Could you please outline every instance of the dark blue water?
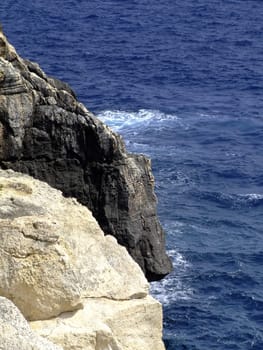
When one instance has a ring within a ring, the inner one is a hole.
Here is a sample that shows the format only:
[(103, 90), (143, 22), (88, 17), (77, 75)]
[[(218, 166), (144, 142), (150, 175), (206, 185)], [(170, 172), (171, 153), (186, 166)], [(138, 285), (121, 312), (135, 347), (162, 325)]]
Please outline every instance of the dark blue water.
[(164, 304), (164, 339), (168, 350), (263, 350), (263, 245), (262, 241), (263, 217), (263, 2), (259, 0), (183, 0), (154, 0), (148, 1), (52, 0), (18, 1), (2, 0), (0, 4), (1, 19), (6, 33), (21, 55), (38, 62), (47, 73), (67, 81), (75, 90), (81, 101), (124, 136), (129, 150), (147, 154), (151, 157), (159, 200), (159, 215), (167, 234), (167, 245), (174, 262), (175, 271), (160, 283), (153, 283), (152, 292)]

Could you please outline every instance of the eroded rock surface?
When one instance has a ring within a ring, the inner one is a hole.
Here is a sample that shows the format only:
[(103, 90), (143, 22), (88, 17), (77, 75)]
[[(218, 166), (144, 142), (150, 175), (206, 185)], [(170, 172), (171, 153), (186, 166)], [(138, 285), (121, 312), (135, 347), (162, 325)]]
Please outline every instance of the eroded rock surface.
[(32, 331), (29, 325), (21, 313), (15, 305), (9, 300), (0, 296), (0, 349), (3, 350), (63, 350), (62, 347), (56, 345), (52, 343), (46, 339), (41, 337)]
[(171, 262), (165, 251), (165, 236), (156, 215), (156, 199), (154, 193), (154, 182), (149, 161), (145, 156), (128, 154), (121, 139), (77, 101), (74, 94), (67, 84), (46, 76), (37, 64), (20, 58), (13, 47), (8, 43), (4, 35), (0, 31), (0, 166), (5, 169), (9, 168), (29, 174), (36, 178), (46, 181), (52, 186), (63, 191), (66, 196), (75, 197), (83, 204), (89, 208), (98, 221), (105, 234), (110, 234), (116, 237), (119, 243), (127, 248), (130, 254), (141, 267), (149, 280), (160, 279), (172, 270)]
[[(125, 248), (119, 245), (114, 237), (110, 235), (105, 236), (89, 210), (74, 199), (63, 197), (61, 191), (51, 188), (48, 184), (11, 170), (0, 170), (0, 295), (10, 299), (20, 310), (26, 319), (31, 321), (32, 328), (40, 335), (67, 350), (140, 350), (164, 350), (162, 339), (162, 306), (148, 294), (148, 283), (140, 268), (131, 257)], [(12, 306), (5, 317), (10, 318), (11, 326), (4, 324), (2, 328), (0, 318), (0, 339), (11, 327), (11, 334), (26, 345), (31, 333), (21, 332), (13, 315)], [(53, 350), (50, 344), (45, 347), (27, 347), (23, 345), (20, 349)], [(8, 346), (1, 348), (1, 338), (0, 349), (17, 349), (16, 342), (12, 343), (8, 334)], [(2, 311), (0, 297), (0, 316)]]
[(103, 297), (115, 300), (125, 300), (145, 297), (148, 292), (148, 284), (139, 267), (131, 258), (125, 248), (118, 245), (116, 239), (109, 235), (105, 236), (89, 210), (72, 199), (64, 198), (60, 192), (49, 187), (46, 183), (9, 171), (0, 170), (0, 294), (12, 300), (19, 308), (27, 319), (35, 320), (46, 319), (66, 311), (71, 311), (83, 307), (83, 298), (98, 298)]
[(83, 309), (73, 313), (65, 313), (52, 320), (30, 322), (33, 330), (53, 342), (62, 346), (64, 350), (80, 349), (91, 350), (125, 350), (129, 349), (134, 350), (165, 350), (161, 338), (162, 320), (160, 316), (162, 306), (149, 296), (147, 298), (125, 301), (111, 301), (104, 299), (96, 299), (90, 300), (85, 304)]

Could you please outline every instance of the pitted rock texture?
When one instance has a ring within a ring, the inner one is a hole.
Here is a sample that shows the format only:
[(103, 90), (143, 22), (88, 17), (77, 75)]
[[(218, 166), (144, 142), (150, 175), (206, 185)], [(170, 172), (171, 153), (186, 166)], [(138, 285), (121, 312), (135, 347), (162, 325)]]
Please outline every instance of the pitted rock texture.
[(46, 339), (41, 337), (32, 331), (29, 325), (21, 313), (15, 305), (9, 300), (3, 297), (0, 297), (0, 350), (63, 350), (63, 348), (52, 343)]
[(73, 313), (65, 313), (56, 318), (49, 320), (31, 322), (31, 326), (34, 331), (56, 344), (62, 346), (64, 350), (80, 349), (89, 350), (164, 350), (164, 345), (161, 339), (162, 335), (161, 330), (162, 330), (161, 305), (149, 296), (147, 298), (118, 302), (120, 301), (111, 301), (104, 299), (95, 299), (89, 300), (85, 303), (84, 308)]
[(16, 304), (26, 318), (32, 320), (47, 319), (65, 312), (82, 308), (84, 298), (105, 298), (115, 300), (126, 300), (145, 297), (148, 293), (148, 283), (137, 264), (132, 259), (125, 248), (117, 244), (116, 239), (110, 235), (105, 236), (89, 210), (72, 199), (63, 197), (60, 191), (51, 188), (48, 184), (41, 182), (26, 175), (16, 173), (11, 170), (0, 170), (0, 295), (8, 298)]
[(0, 31), (0, 166), (5, 169), (11, 169), (29, 174), (36, 178), (47, 182), (52, 186), (62, 191), (67, 197), (74, 197), (90, 209), (105, 233), (115, 236), (119, 243), (125, 246), (136, 262), (140, 265), (148, 280), (158, 280), (171, 271), (171, 262), (165, 251), (165, 237), (156, 214), (156, 198), (154, 194), (154, 183), (149, 159), (141, 155), (128, 154), (120, 137), (114, 133), (78, 102), (69, 86), (61, 81), (46, 76), (37, 64), (20, 58), (13, 47), (8, 43), (6, 38)]
[[(0, 350), (53, 350), (66, 349), (91, 350), (164, 350), (162, 339), (162, 306), (148, 294), (148, 283), (140, 268), (131, 257), (125, 248), (119, 245), (114, 237), (110, 235), (105, 236), (89, 210), (73, 199), (63, 197), (60, 191), (51, 188), (48, 184), (11, 170), (0, 170)], [(10, 299), (20, 310), (25, 318), (30, 321), (33, 333), (23, 318), (11, 302), (2, 297)], [(53, 343), (59, 345), (53, 347)]]

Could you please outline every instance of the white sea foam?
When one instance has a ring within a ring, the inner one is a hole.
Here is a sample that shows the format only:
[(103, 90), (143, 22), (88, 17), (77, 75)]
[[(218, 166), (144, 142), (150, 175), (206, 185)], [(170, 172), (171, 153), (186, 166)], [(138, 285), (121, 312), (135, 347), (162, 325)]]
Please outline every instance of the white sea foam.
[(242, 194), (236, 195), (234, 199), (235, 201), (235, 205), (240, 206), (250, 206), (259, 205), (261, 202), (262, 204), (263, 196), (262, 194), (253, 193), (250, 193), (248, 194)]
[(180, 118), (173, 114), (166, 114), (161, 112), (157, 110), (150, 110), (140, 109), (139, 111), (135, 112), (116, 110), (111, 111), (111, 110), (102, 111), (97, 114), (97, 117), (111, 127), (116, 131), (119, 131), (125, 128), (129, 128), (134, 126), (137, 127), (150, 125), (153, 121), (159, 123), (170, 121), (180, 121)]
[(252, 193), (246, 194), (233, 194), (229, 193), (209, 192), (204, 192), (200, 194), (202, 198), (218, 202), (222, 204), (227, 207), (236, 208), (247, 207), (256, 206), (262, 204), (263, 200), (263, 194)]
[(164, 279), (160, 281), (151, 283), (151, 294), (164, 305), (168, 305), (173, 302), (180, 300), (186, 300), (190, 299), (193, 293), (193, 290), (185, 284), (182, 280), (183, 276), (187, 274), (187, 270), (190, 268), (190, 264), (186, 260), (177, 250), (169, 250), (168, 253), (170, 257), (171, 257), (173, 261), (174, 271)]
[(263, 199), (263, 194), (262, 194), (250, 193), (252, 194), (248, 194), (240, 195), (241, 197), (246, 199), (249, 200), (253, 201), (255, 200), (259, 200)]

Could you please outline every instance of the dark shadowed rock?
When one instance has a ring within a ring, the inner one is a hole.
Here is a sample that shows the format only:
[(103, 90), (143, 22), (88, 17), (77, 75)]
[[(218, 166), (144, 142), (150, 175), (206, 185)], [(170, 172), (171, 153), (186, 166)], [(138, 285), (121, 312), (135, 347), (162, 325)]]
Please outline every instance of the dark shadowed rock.
[(150, 161), (144, 156), (127, 153), (120, 137), (113, 132), (77, 101), (73, 92), (68, 85), (54, 78), (48, 77), (37, 64), (20, 58), (13, 47), (8, 43), (4, 35), (0, 32), (0, 164), (2, 168), (8, 168), (29, 174), (48, 183), (52, 186), (61, 190), (67, 196), (75, 197), (91, 210), (105, 233), (114, 235), (120, 244), (124, 245), (143, 270), (149, 280), (158, 280), (171, 271), (171, 263), (165, 251), (165, 236), (156, 215), (156, 198), (154, 194), (154, 181), (151, 171)]

